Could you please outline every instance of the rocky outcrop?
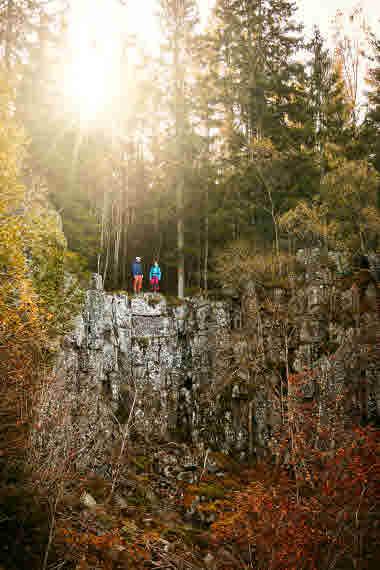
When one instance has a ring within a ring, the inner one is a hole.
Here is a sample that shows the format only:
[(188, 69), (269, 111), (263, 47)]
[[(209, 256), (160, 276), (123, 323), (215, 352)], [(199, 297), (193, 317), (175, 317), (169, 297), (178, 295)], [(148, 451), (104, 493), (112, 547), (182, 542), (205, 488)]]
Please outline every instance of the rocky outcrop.
[(129, 432), (137, 433), (147, 441), (176, 439), (199, 444), (204, 440), (226, 447), (222, 440), (228, 442), (229, 450), (233, 438), (228, 413), (223, 421), (215, 419), (218, 412), (211, 394), (216, 378), (227, 365), (224, 361), (226, 349), (231, 345), (231, 305), (222, 301), (209, 301), (203, 298), (189, 299), (183, 302), (174, 299), (173, 305), (163, 296), (146, 293), (139, 296), (130, 296), (124, 293), (108, 295), (103, 289), (100, 275), (94, 275), (86, 293), (83, 311), (75, 320), (72, 334), (65, 336), (63, 349), (57, 357), (54, 379), (46, 391), (42, 409), (41, 423), (60, 420), (62, 438), (72, 442), (70, 448), (78, 450), (78, 461), (89, 462), (90, 456), (95, 457), (97, 448), (104, 449), (105, 441), (116, 439), (128, 425)]
[[(49, 434), (51, 454), (62, 448), (75, 455), (79, 467), (100, 465), (106, 461), (107, 452), (117, 440), (138, 436), (149, 442), (187, 442), (200, 449), (211, 449), (231, 453), (240, 458), (263, 453), (277, 433), (282, 419), (284, 395), (289, 386), (286, 382), (288, 375), (311, 371), (301, 393), (304, 399), (335, 397), (339, 399), (344, 414), (365, 412), (368, 418), (379, 416), (379, 369), (375, 350), (378, 327), (376, 312), (376, 285), (369, 279), (364, 292), (358, 293), (349, 285), (338, 285), (333, 273), (337, 268), (322, 267), (316, 251), (297, 255), (305, 269), (304, 273), (270, 289), (251, 281), (241, 301), (214, 300), (198, 297), (181, 301), (147, 293), (137, 296), (109, 294), (103, 290), (100, 275), (94, 275), (86, 295), (83, 311), (75, 320), (73, 332), (65, 337), (63, 349), (57, 357), (54, 379), (47, 388), (41, 407), (41, 422), (47, 428), (40, 433), (40, 445), (48, 448), (42, 434)], [(366, 302), (367, 310), (354, 309), (359, 296)]]

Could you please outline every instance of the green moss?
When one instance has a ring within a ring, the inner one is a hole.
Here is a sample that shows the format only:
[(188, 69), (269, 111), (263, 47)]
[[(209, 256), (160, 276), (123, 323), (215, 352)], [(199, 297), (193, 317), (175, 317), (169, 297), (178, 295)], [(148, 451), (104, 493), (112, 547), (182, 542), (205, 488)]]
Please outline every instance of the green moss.
[(174, 296), (165, 296), (167, 303), (168, 306), (171, 307), (181, 306), (184, 304), (184, 300)]
[(135, 340), (141, 350), (146, 350), (149, 345), (149, 338), (147, 337), (136, 337)]
[(202, 548), (208, 548), (210, 545), (210, 541), (208, 536), (203, 530), (194, 528), (186, 528), (183, 538), (185, 543), (190, 546), (196, 545)]
[(149, 457), (143, 456), (139, 456), (135, 458), (136, 472), (139, 474), (148, 471), (151, 464), (151, 460)]
[(128, 504), (132, 506), (146, 506), (147, 502), (146, 503), (145, 497), (139, 494), (135, 494), (128, 497), (127, 500)]
[(201, 485), (199, 488), (198, 494), (202, 496), (202, 495), (208, 497), (206, 498), (215, 499), (222, 499), (225, 497), (226, 493), (226, 488), (225, 490), (222, 486), (210, 485)]
[(195, 287), (191, 287), (185, 288), (184, 293), (185, 297), (189, 297), (198, 296), (202, 294), (202, 289), (199, 287), (193, 286)]

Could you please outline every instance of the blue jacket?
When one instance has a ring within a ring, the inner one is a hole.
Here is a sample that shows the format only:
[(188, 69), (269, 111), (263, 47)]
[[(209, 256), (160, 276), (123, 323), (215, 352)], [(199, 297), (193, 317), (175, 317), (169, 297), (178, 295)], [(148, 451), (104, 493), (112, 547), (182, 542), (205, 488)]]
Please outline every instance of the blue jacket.
[(138, 275), (142, 275), (143, 274), (142, 267), (141, 263), (134, 261), (132, 264), (132, 275), (134, 276)]
[(159, 280), (161, 280), (161, 270), (159, 266), (152, 266), (150, 270), (149, 280), (150, 279), (152, 279), (154, 277), (158, 277)]

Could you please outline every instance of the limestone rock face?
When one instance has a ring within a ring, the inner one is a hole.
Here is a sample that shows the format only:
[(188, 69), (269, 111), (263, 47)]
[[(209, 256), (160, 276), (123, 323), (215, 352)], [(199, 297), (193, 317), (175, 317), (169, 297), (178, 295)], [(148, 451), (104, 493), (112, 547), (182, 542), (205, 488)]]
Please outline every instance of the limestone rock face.
[[(198, 297), (170, 304), (164, 296), (147, 293), (137, 296), (105, 293), (100, 275), (93, 275), (86, 295), (82, 314), (75, 318), (72, 332), (65, 337), (62, 350), (56, 359), (55, 376), (45, 391), (41, 404), (41, 424), (47, 428), (39, 434), (39, 445), (44, 447), (42, 432), (50, 435), (52, 455), (62, 444), (75, 455), (78, 467), (99, 466), (107, 460), (114, 442), (137, 433), (147, 442), (186, 442), (200, 449), (211, 449), (233, 454), (243, 459), (252, 454), (260, 455), (269, 447), (281, 424), (283, 411), (279, 402), (287, 388), (286, 374), (310, 371), (302, 393), (303, 399), (321, 398), (333, 395), (343, 402), (343, 414), (357, 406), (378, 417), (380, 412), (380, 380), (376, 357), (379, 351), (379, 318), (376, 312), (376, 286), (372, 283), (366, 294), (373, 305), (371, 312), (355, 317), (355, 294), (351, 289), (336, 291), (329, 269), (318, 264), (317, 253), (313, 250), (308, 258), (303, 250), (298, 256), (307, 269), (304, 285), (291, 284), (290, 289), (278, 287), (263, 291), (251, 281), (241, 300), (214, 301)], [(366, 378), (367, 393), (362, 395), (362, 379)]]
[[(88, 463), (94, 449), (108, 439), (112, 441), (119, 436), (123, 426), (129, 425), (147, 440), (170, 440), (175, 438), (196, 444), (212, 442), (227, 448), (241, 445), (241, 426), (237, 439), (228, 421), (221, 431), (215, 416), (218, 411), (212, 400), (211, 391), (224, 366), (224, 354), (231, 345), (231, 307), (225, 301), (209, 301), (203, 298), (189, 299), (170, 307), (164, 296), (147, 293), (137, 296), (122, 294), (108, 294), (103, 290), (100, 275), (93, 275), (85, 299), (82, 314), (75, 319), (72, 332), (64, 338), (63, 349), (56, 360), (55, 375), (42, 408), (42, 415), (48, 423), (48, 417), (65, 416), (64, 429), (68, 438), (80, 439), (83, 449), (78, 457), (79, 465)], [(228, 446), (223, 440), (227, 437)]]

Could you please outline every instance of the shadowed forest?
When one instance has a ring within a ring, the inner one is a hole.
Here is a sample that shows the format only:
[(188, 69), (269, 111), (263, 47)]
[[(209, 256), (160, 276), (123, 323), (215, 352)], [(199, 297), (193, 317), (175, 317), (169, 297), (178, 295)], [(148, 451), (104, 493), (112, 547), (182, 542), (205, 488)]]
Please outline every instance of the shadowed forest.
[[(133, 0), (113, 0), (98, 15), (95, 1), (77, 14), (68, 0), (0, 0), (0, 570), (155, 569), (368, 570), (377, 568), (380, 560), (378, 415), (374, 420), (365, 407), (366, 382), (361, 378), (358, 414), (348, 421), (337, 413), (338, 398), (324, 401), (330, 417), (337, 415), (333, 431), (320, 424), (321, 404), (300, 395), (311, 370), (297, 371), (291, 367), (286, 334), (286, 365), (281, 372), (280, 433), (273, 451), (241, 461), (216, 449), (200, 453), (197, 475), (190, 484), (180, 480), (173, 492), (158, 492), (161, 480), (153, 464), (153, 450), (164, 449), (168, 442), (146, 442), (135, 436), (112, 442), (110, 477), (76, 469), (73, 450), (62, 451), (62, 464), (49, 465), (33, 451), (41, 427), (36, 418), (42, 390), (54, 370), (54, 361), (75, 316), (79, 314), (91, 273), (101, 274), (107, 293), (132, 292), (131, 262), (140, 255), (144, 273), (143, 289), (148, 289), (148, 270), (156, 258), (163, 272), (160, 288), (172, 305), (197, 295), (211, 300), (231, 298), (249, 306), (249, 282), (263, 288), (291, 290), (300, 273), (296, 250), (318, 248), (339, 292), (353, 290), (353, 306), (345, 324), (357, 332), (375, 370), (380, 357), (380, 26), (362, 8), (336, 14), (328, 39), (316, 28), (307, 36), (297, 14), (297, 2), (285, 0), (217, 0), (206, 25), (201, 25), (197, 0), (156, 0), (156, 11), (161, 33), (153, 54), (128, 24), (133, 10)], [(122, 478), (128, 481), (128, 501), (117, 500)], [(248, 306), (243, 327), (248, 345), (251, 337)], [(339, 346), (326, 343), (323, 353), (333, 358)], [(282, 319), (263, 297), (260, 302), (278, 321)], [(372, 306), (366, 293), (369, 283), (376, 291)], [(338, 311), (329, 305), (325, 314), (338, 319)], [(196, 510), (197, 525), (185, 517)], [(211, 457), (216, 466), (214, 473), (206, 468)], [(251, 360), (241, 366), (252, 371)], [(221, 378), (224, 387), (231, 379)]]

